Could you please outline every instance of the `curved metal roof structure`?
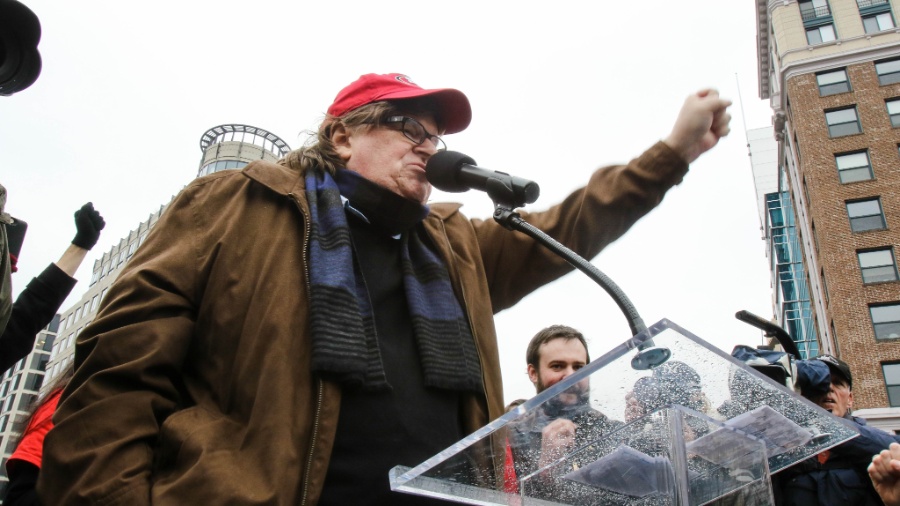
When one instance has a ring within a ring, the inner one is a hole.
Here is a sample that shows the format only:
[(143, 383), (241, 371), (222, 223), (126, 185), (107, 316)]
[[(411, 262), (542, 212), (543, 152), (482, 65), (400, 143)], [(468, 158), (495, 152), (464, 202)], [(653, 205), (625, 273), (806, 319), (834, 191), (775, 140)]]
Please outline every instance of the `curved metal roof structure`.
[(200, 141), (200, 147), (203, 152), (212, 144), (217, 137), (226, 133), (248, 133), (262, 138), (271, 142), (279, 152), (280, 156), (284, 156), (291, 151), (290, 146), (278, 136), (261, 128), (239, 124), (225, 124), (211, 128), (204, 133)]

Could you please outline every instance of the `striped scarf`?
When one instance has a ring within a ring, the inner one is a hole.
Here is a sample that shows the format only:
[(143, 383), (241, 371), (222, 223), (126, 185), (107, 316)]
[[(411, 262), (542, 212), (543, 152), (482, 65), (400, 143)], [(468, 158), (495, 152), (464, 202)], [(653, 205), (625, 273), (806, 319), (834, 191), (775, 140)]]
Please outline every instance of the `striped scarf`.
[[(341, 170), (336, 180), (329, 174), (310, 170), (306, 177), (306, 193), (311, 215), (309, 271), (310, 283), (310, 324), (312, 335), (312, 368), (315, 373), (346, 386), (374, 391), (389, 389), (381, 359), (372, 308), (360, 268), (355, 258), (342, 195), (350, 202), (378, 199), (396, 203), (402, 201), (401, 206), (409, 207), (411, 202), (371, 183), (352, 171)], [(416, 205), (412, 221), (409, 212), (376, 206), (379, 216), (386, 220), (396, 218), (392, 224), (401, 230), (401, 265), (405, 292), (426, 386), (451, 390), (482, 391), (482, 379), (480, 365), (467, 317), (454, 294), (447, 269), (439, 257), (422, 239), (423, 229), (420, 224), (428, 212), (427, 207)], [(348, 212), (361, 213), (347, 205)]]

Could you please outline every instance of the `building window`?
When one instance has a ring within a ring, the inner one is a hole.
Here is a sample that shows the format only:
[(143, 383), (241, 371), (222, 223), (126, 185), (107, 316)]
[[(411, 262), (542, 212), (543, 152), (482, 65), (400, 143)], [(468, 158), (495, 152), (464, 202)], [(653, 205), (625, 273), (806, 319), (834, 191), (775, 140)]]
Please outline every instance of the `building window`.
[(879, 82), (881, 85), (885, 85), (900, 82), (900, 59), (895, 59), (891, 60), (884, 60), (875, 63), (876, 72), (878, 76)]
[(818, 233), (817, 235), (814, 221), (812, 222), (811, 223), (811, 234), (813, 237), (814, 242), (815, 250), (818, 253), (820, 249), (818, 238)]
[(900, 338), (900, 304), (894, 303), (893, 304), (870, 306), (870, 313), (875, 333), (876, 339), (887, 339)]
[(220, 161), (211, 162), (200, 169), (198, 177), (229, 169), (237, 169), (242, 168), (248, 164), (248, 162), (237, 160), (218, 160)]
[(825, 275), (824, 269), (822, 269), (820, 273), (821, 275), (822, 284), (822, 288), (824, 295), (826, 304), (830, 302), (829, 294), (826, 280)]
[(871, 230), (877, 230), (886, 228), (886, 225), (879, 198), (850, 202), (846, 203), (851, 230), (854, 232), (861, 232)]
[(862, 130), (857, 113), (856, 106), (846, 108), (826, 111), (825, 115), (830, 137), (838, 137), (860, 133)]
[(890, 11), (861, 18), (863, 19), (864, 31), (868, 34), (875, 33), (891, 29), (895, 27)]
[(847, 92), (851, 91), (849, 80), (845, 69), (831, 71), (817, 74), (816, 78), (819, 90), (820, 96), (825, 96)]
[(892, 127), (900, 127), (900, 98), (895, 98), (886, 101), (886, 106), (891, 122)]
[(827, 3), (825, 0), (800, 0), (798, 3), (803, 21), (807, 21), (832, 15)]
[(809, 45), (815, 45), (833, 41), (836, 40), (836, 37), (833, 24), (828, 24), (806, 29), (807, 40)]
[(888, 395), (889, 403), (890, 407), (900, 407), (900, 363), (895, 363), (891, 364), (882, 364), (883, 372)]
[(33, 373), (29, 373), (26, 378), (25, 389), (37, 392), (40, 388), (43, 382), (44, 376), (43, 374)]
[(847, 183), (873, 179), (873, 173), (867, 151), (835, 155), (836, 164), (840, 181), (842, 183)]
[(883, 249), (863, 251), (857, 252), (858, 258), (864, 284), (881, 282), (894, 281), (898, 280), (898, 274), (892, 249), (890, 248), (883, 248)]

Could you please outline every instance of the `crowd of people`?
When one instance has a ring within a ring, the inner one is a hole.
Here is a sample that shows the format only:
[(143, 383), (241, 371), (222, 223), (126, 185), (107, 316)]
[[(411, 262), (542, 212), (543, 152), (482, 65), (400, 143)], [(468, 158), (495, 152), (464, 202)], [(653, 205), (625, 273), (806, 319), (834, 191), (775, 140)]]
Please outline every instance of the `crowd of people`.
[[(494, 221), (464, 217), (458, 204), (431, 203), (425, 167), (430, 157), (446, 147), (442, 136), (464, 131), (473, 117), (467, 96), (455, 88), (424, 89), (402, 74), (367, 74), (340, 90), (311, 140), (276, 163), (257, 160), (239, 171), (224, 171), (196, 179), (177, 196), (105, 297), (93, 322), (77, 338), (74, 366), (39, 404), (7, 469), (11, 480), (5, 504), (211, 504), (426, 505), (441, 501), (391, 491), (387, 472), (396, 465), (415, 466), (505, 412), (493, 315), (573, 269), (563, 260), (522, 234), (512, 233)], [(544, 212), (522, 212), (521, 217), (585, 258), (592, 258), (660, 203), (667, 191), (682, 181), (691, 163), (729, 134), (729, 103), (711, 88), (688, 95), (668, 135), (626, 164), (604, 167), (585, 174), (585, 185)], [(28, 310), (9, 303), (9, 254), (3, 249), (0, 303), (3, 331), (0, 364), (8, 367), (31, 349), (21, 335), (34, 335), (51, 318), (75, 283), (71, 277), (104, 228), (103, 218), (87, 203), (75, 216), (78, 232), (69, 249), (18, 298), (42, 301)], [(626, 422), (611, 419), (589, 404), (586, 385), (577, 387), (515, 422), (507, 453), (512, 481), (563, 455), (584, 438), (610, 433)], [(528, 376), (540, 393), (590, 362), (584, 335), (568, 326), (553, 326), (538, 333), (527, 349)], [(655, 385), (635, 385), (628, 416), (637, 418), (658, 408), (653, 388), (682, 392), (684, 405), (697, 409), (705, 402), (695, 372), (673, 361), (659, 370)], [(883, 438), (869, 472), (881, 496), (896, 501), (900, 450)], [(839, 417), (846, 398), (839, 373), (819, 404)], [(7, 220), (0, 186), (0, 219)], [(841, 362), (822, 362), (842, 373)]]
[[(836, 505), (900, 505), (900, 437), (868, 425), (864, 419), (853, 415), (853, 377), (849, 366), (837, 357), (826, 354), (811, 359), (796, 361), (798, 393), (832, 414), (849, 422), (860, 435), (772, 475), (773, 498), (777, 506)], [(530, 412), (511, 423), (509, 428), (505, 491), (518, 492), (517, 480), (549, 465), (622, 427), (623, 422), (609, 418), (590, 405), (588, 379), (584, 378)], [(683, 362), (669, 360), (638, 379), (625, 398), (624, 423), (634, 422), (658, 410), (677, 404), (701, 413), (712, 412), (710, 403), (702, 391), (700, 374)], [(540, 330), (531, 340), (526, 353), (527, 371), (537, 393), (565, 379), (590, 362), (586, 341), (581, 333), (571, 327), (556, 325)], [(685, 437), (689, 440), (702, 435), (703, 428), (694, 428), (685, 423)], [(561, 491), (553, 489), (551, 495), (561, 496)], [(579, 468), (576, 460), (568, 470)], [(510, 405), (509, 409), (525, 400), (520, 400)]]

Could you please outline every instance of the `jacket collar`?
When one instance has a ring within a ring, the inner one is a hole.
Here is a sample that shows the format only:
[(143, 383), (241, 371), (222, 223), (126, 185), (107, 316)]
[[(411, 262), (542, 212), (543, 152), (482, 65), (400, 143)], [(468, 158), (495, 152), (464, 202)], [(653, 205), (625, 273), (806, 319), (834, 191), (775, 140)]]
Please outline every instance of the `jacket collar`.
[(287, 167), (275, 163), (262, 160), (258, 160), (248, 164), (242, 171), (245, 176), (258, 183), (281, 195), (287, 196), (293, 194), (303, 198), (304, 183), (303, 179), (298, 172)]
[[(285, 196), (292, 196), (306, 203), (304, 178), (296, 171), (276, 163), (262, 160), (258, 160), (250, 163), (242, 169), (242, 173), (250, 179), (266, 187), (275, 193)], [(429, 204), (430, 212), (426, 220), (434, 220), (445, 221), (458, 212), (462, 205), (458, 203), (437, 203)]]
[(425, 219), (437, 219), (441, 221), (445, 221), (457, 213), (462, 206), (460, 203), (428, 203), (430, 211), (429, 216)]

